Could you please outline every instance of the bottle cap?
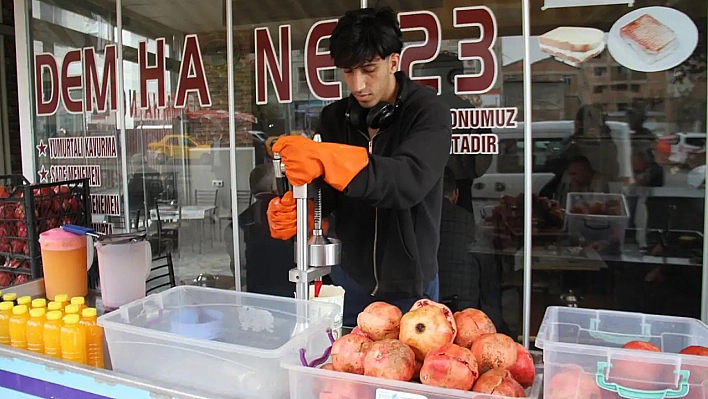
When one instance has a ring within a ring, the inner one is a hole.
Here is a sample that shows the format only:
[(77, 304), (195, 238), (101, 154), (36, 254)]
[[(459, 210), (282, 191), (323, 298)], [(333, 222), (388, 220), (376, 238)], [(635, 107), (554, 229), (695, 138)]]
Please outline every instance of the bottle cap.
[(13, 315), (19, 315), (26, 314), (28, 310), (27, 306), (25, 305), (18, 305), (13, 308)]
[(43, 308), (34, 308), (30, 310), (30, 317), (35, 318), (39, 318), (45, 315), (45, 309)]
[(59, 294), (55, 296), (54, 301), (57, 302), (64, 303), (69, 301), (68, 295), (64, 294)]
[(64, 310), (66, 314), (79, 314), (79, 312), (80, 310), (78, 305), (72, 304), (71, 305), (67, 305)]
[(59, 311), (51, 311), (46, 314), (47, 320), (53, 321), (60, 320), (61, 320), (62, 316), (62, 313)]
[(97, 316), (97, 310), (94, 308), (84, 308), (82, 312), (82, 316), (86, 318), (95, 317)]
[(4, 295), (3, 296), (3, 301), (15, 301), (17, 298), (17, 294), (15, 293), (8, 293)]
[(30, 305), (32, 300), (30, 296), (22, 296), (17, 299), (17, 304), (20, 305), (25, 305), (29, 306)]
[(14, 306), (12, 302), (3, 302), (1, 303), (0, 304), (0, 311), (8, 311), (12, 310)]
[(63, 321), (64, 319), (65, 324), (69, 325), (78, 324), (80, 320), (79, 315), (77, 314), (71, 314), (64, 316)]
[(71, 298), (71, 304), (78, 305), (84, 305), (85, 303), (85, 298), (83, 297), (75, 297)]
[(37, 298), (39, 299), (36, 299), (31, 302), (31, 306), (34, 308), (45, 308), (47, 307), (47, 303), (46, 299), (42, 298)]
[(59, 302), (51, 301), (47, 306), (48, 310), (53, 311), (61, 311), (63, 308), (62, 304)]

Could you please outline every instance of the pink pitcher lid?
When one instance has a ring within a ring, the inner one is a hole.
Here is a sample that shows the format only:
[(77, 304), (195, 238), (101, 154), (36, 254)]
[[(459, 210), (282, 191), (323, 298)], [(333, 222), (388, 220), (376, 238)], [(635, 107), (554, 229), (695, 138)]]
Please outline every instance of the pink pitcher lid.
[(87, 242), (86, 236), (82, 236), (67, 232), (60, 228), (54, 228), (40, 234), (39, 240), (40, 246), (42, 250), (57, 251), (68, 251), (77, 249), (86, 248)]

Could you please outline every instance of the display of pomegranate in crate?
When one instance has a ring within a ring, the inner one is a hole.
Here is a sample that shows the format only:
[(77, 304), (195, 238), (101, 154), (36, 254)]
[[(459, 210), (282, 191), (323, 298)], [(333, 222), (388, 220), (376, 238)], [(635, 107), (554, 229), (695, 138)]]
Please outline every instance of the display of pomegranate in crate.
[(38, 239), (42, 232), (68, 224), (87, 226), (90, 222), (89, 193), (88, 179), (83, 179), (41, 184), (30, 184), (22, 175), (5, 175), (0, 177), (0, 287), (20, 284), (42, 276), (40, 249)]

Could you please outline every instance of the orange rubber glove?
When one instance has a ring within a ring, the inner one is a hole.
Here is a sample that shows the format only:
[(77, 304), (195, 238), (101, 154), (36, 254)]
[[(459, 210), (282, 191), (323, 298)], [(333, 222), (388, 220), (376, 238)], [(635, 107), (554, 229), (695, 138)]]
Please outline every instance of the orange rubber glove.
[(273, 147), (273, 151), (279, 153), (285, 166), (286, 176), (292, 185), (297, 186), (310, 183), (321, 175), (328, 184), (339, 191), (343, 191), (357, 174), (368, 165), (369, 159), (366, 148), (335, 143), (317, 142), (301, 136), (288, 136), (279, 138)]
[[(288, 240), (297, 235), (297, 201), (293, 197), (292, 191), (288, 191), (282, 198), (278, 197), (272, 199), (269, 203), (267, 214), (270, 232), (273, 238), (284, 240)], [(314, 203), (311, 199), (308, 203), (308, 236), (311, 235), (314, 225)], [(328, 228), (328, 222), (325, 218), (322, 222), (322, 227), (324, 234), (327, 234)]]

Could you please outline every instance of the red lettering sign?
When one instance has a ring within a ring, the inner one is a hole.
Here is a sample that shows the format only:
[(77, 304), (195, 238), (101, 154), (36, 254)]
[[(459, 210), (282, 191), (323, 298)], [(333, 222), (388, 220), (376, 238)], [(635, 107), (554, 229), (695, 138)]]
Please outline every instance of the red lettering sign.
[[(104, 63), (102, 75), (102, 83), (99, 82), (98, 72), (96, 66), (95, 51), (93, 47), (87, 47), (83, 49), (83, 62), (85, 82), (84, 97), (87, 112), (92, 112), (95, 110), (102, 113), (108, 109), (108, 91), (110, 87), (110, 110), (117, 110), (116, 68), (117, 58), (115, 45), (106, 45), (104, 53)], [(94, 93), (96, 102), (94, 104)]]
[(291, 57), (291, 25), (280, 25), (279, 49), (280, 59), (278, 60), (276, 56), (273, 42), (268, 28), (257, 28), (254, 30), (255, 54), (256, 105), (263, 105), (268, 103), (268, 94), (266, 78), (266, 73), (270, 76), (274, 86), (276, 96), (279, 103), (292, 103), (292, 81), (291, 72), (292, 68)]
[(304, 61), (306, 72), (306, 78), (309, 90), (316, 98), (323, 101), (340, 99), (342, 96), (342, 89), (341, 82), (337, 81), (333, 82), (322, 82), (318, 71), (323, 70), (336, 69), (329, 51), (319, 51), (321, 41), (330, 37), (333, 30), (337, 23), (336, 19), (332, 20), (326, 20), (315, 23), (308, 32), (305, 44)]
[(158, 98), (158, 108), (163, 108), (166, 106), (165, 79), (165, 38), (159, 38), (156, 40), (157, 46), (156, 66), (148, 66), (147, 42), (143, 41), (139, 42), (138, 60), (140, 73), (140, 109), (149, 109), (147, 83), (149, 81), (157, 81), (158, 89), (157, 88)]
[[(36, 112), (38, 116), (46, 116), (55, 114), (59, 106), (59, 88), (60, 84), (58, 66), (53, 55), (46, 53), (35, 54), (34, 60), (35, 66), (35, 92)], [(45, 96), (45, 81), (49, 86), (48, 96)], [(48, 79), (44, 79), (44, 71), (49, 73)]]
[(76, 100), (71, 97), (70, 92), (74, 89), (81, 89), (83, 85), (83, 79), (82, 75), (69, 76), (69, 69), (72, 63), (78, 62), (82, 62), (82, 51), (77, 49), (67, 52), (63, 59), (61, 71), (61, 88), (62, 100), (68, 113), (75, 114), (81, 114), (83, 111), (83, 99)]
[(461, 7), (453, 9), (453, 27), (479, 27), (481, 36), (477, 39), (468, 39), (460, 40), (458, 44), (459, 51), (458, 58), (462, 60), (478, 60), (481, 64), (481, 72), (477, 74), (463, 74), (455, 76), (455, 94), (482, 94), (492, 89), (497, 79), (498, 73), (497, 58), (494, 49), (497, 37), (497, 23), (493, 12), (487, 6), (473, 6), (469, 7)]
[(434, 60), (439, 54), (441, 42), (441, 25), (437, 16), (433, 13), (429, 11), (418, 11), (414, 12), (401, 12), (398, 16), (402, 32), (420, 30), (424, 31), (426, 37), (424, 43), (406, 46), (401, 53), (401, 58), (400, 69), (406, 72), (409, 77), (423, 85), (429, 86), (435, 90), (439, 95), (441, 92), (441, 79), (439, 76), (421, 77), (413, 77), (413, 69), (415, 65), (422, 64)]
[(202, 108), (211, 107), (212, 103), (210, 95), (202, 58), (199, 42), (196, 34), (186, 35), (183, 49), (176, 95), (175, 104), (176, 108), (185, 108), (188, 93), (195, 91), (199, 99), (199, 103)]

